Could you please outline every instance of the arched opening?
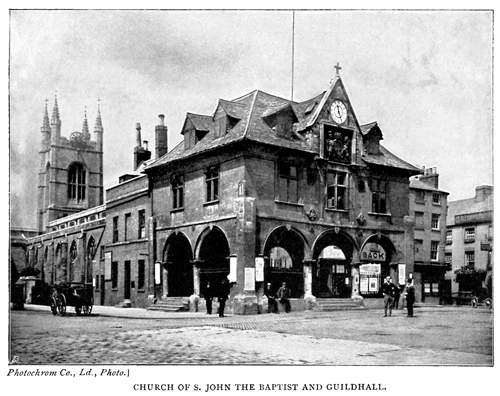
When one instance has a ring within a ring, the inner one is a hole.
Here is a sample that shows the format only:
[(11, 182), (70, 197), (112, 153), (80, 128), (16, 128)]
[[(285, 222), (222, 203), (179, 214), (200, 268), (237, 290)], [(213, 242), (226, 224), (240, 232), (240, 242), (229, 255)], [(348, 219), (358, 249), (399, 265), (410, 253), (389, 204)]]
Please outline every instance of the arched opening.
[(283, 282), (286, 282), (291, 291), (291, 297), (296, 298), (302, 297), (304, 293), (304, 286), (303, 263), (305, 253), (305, 243), (303, 238), (300, 233), (292, 228), (288, 229), (284, 226), (276, 229), (271, 232), (266, 241), (264, 249), (264, 256), (267, 257), (265, 264), (265, 283), (271, 283), (271, 292), (276, 292)]
[(93, 274), (93, 262), (96, 252), (96, 246), (94, 238), (91, 236), (89, 239), (87, 246), (87, 253), (86, 262), (85, 275), (84, 282), (86, 283), (90, 283), (92, 282)]
[(69, 257), (69, 279), (68, 277), (69, 282), (71, 282), (75, 281), (75, 279), (74, 275), (77, 257), (78, 254), (77, 249), (76, 243), (77, 242), (73, 241), (70, 248)]
[(53, 284), (58, 283), (64, 281), (64, 275), (62, 263), (62, 244), (58, 243), (55, 250), (55, 256), (53, 272), (53, 277), (52, 282)]
[(193, 270), (191, 262), (192, 258), (192, 252), (190, 243), (186, 236), (181, 233), (174, 233), (169, 236), (166, 242), (163, 254), (163, 261), (168, 273), (167, 277), (168, 287), (168, 296), (188, 296), (193, 294)]
[(86, 172), (83, 164), (75, 162), (70, 165), (68, 169), (68, 199), (73, 200), (78, 202), (86, 200)]
[(351, 277), (351, 264), (354, 248), (354, 244), (350, 237), (342, 232), (335, 232), (333, 229), (322, 234), (315, 243), (313, 250), (313, 258), (315, 262), (313, 265), (313, 271), (312, 290), (314, 295), (321, 298), (347, 298), (351, 297), (352, 282)]
[[(359, 269), (360, 277), (360, 295), (365, 298), (376, 297), (381, 297), (382, 293), (381, 286), (385, 277), (395, 275), (391, 273), (391, 261), (395, 251), (395, 247), (390, 239), (383, 235), (374, 234), (367, 238), (363, 244), (360, 253), (360, 265)], [(398, 271), (395, 267), (394, 271)]]
[(45, 282), (46, 276), (46, 272), (48, 269), (48, 247), (46, 246), (44, 250), (43, 261), (41, 267), (41, 278), (42, 282)]
[(205, 230), (204, 235), (202, 235), (198, 253), (198, 257), (200, 261), (200, 286), (202, 295), (208, 281), (215, 292), (217, 290), (217, 286), (221, 284), (222, 280), (228, 276), (230, 272), (229, 258), (230, 252), (228, 241), (221, 229), (217, 227), (214, 227), (210, 230)]

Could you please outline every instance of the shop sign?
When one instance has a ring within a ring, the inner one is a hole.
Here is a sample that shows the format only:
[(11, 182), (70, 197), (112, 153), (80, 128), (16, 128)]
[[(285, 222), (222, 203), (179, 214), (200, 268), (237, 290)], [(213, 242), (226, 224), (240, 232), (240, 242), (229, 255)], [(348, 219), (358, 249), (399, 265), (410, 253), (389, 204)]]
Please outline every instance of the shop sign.
[(399, 264), (398, 267), (398, 279), (399, 285), (404, 285), (406, 281), (406, 265), (404, 264)]
[(381, 265), (379, 264), (369, 263), (371, 264), (363, 264), (359, 266), (360, 275), (380, 275), (381, 271)]
[(229, 283), (230, 282), (237, 282), (237, 256), (230, 256), (229, 260), (230, 262), (230, 272), (228, 276)]
[(386, 253), (382, 246), (376, 243), (366, 243), (361, 252), (361, 260), (376, 262), (386, 262)]
[(256, 257), (255, 260), (255, 281), (258, 282), (263, 282), (264, 280), (264, 258), (262, 257)]
[(255, 289), (255, 268), (247, 267), (245, 267), (245, 275), (244, 286), (244, 290), (249, 291), (254, 291)]

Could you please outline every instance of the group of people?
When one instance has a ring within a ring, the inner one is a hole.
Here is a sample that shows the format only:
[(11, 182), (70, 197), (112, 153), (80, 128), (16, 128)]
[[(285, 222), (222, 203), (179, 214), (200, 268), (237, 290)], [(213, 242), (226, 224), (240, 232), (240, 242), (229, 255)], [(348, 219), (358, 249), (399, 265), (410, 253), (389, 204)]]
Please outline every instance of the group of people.
[(391, 276), (387, 276), (384, 281), (382, 286), (382, 290), (384, 297), (384, 317), (391, 316), (392, 316), (392, 309), (398, 309), (399, 305), (400, 294), (404, 291), (406, 300), (407, 313), (409, 317), (413, 317), (413, 308), (415, 300), (415, 290), (412, 279), (408, 279), (405, 288), (400, 288), (392, 282)]
[(279, 302), (283, 305), (286, 313), (289, 313), (291, 310), (290, 300), (291, 294), (291, 290), (284, 281), (280, 287), (275, 293), (273, 291), (271, 283), (267, 283), (264, 289), (264, 293), (267, 298), (268, 302), (268, 313), (279, 313)]
[(217, 298), (219, 304), (218, 311), (218, 317), (224, 317), (225, 305), (230, 293), (231, 285), (228, 279), (225, 277), (216, 285), (212, 285), (209, 280), (206, 282), (205, 287), (203, 294), (206, 304), (207, 314), (212, 314), (212, 299)]

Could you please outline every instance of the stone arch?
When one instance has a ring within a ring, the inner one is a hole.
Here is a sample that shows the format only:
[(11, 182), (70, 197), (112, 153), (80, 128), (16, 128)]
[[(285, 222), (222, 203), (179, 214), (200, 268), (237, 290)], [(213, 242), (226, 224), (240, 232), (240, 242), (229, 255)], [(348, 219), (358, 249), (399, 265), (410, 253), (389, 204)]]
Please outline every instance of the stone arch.
[[(394, 278), (396, 275), (396, 269), (391, 269), (391, 261), (395, 255), (396, 249), (390, 238), (385, 235), (379, 233), (375, 233), (368, 236), (362, 243), (360, 251), (360, 277), (363, 282), (363, 277), (368, 277), (369, 279), (370, 289), (367, 291), (360, 287), (360, 294), (364, 297), (382, 297), (381, 285), (384, 279), (387, 275), (393, 277), (393, 281), (398, 281)], [(371, 274), (363, 275), (364, 268), (370, 266), (377, 269), (377, 275)], [(380, 257), (381, 250), (378, 246), (382, 247), (385, 257)], [(366, 253), (373, 250), (376, 255)], [(378, 291), (377, 287), (371, 288), (372, 283), (378, 286)], [(368, 245), (373, 243), (373, 247)]]
[(294, 227), (286, 226), (280, 226), (273, 229), (268, 235), (265, 241), (264, 246), (263, 253), (266, 258), (264, 272), (266, 283), (271, 283), (271, 290), (276, 291), (282, 282), (286, 282), (291, 290), (292, 297), (298, 298), (303, 296), (304, 292), (304, 285), (303, 262), (308, 251), (308, 246), (307, 241), (301, 232)]
[(88, 240), (86, 252), (87, 253), (85, 263), (86, 268), (85, 269), (85, 277), (84, 281), (87, 283), (91, 283), (93, 278), (93, 260), (94, 260), (97, 249), (97, 248), (94, 237), (90, 236), (89, 240)]
[(75, 271), (78, 258), (78, 252), (77, 245), (75, 240), (73, 240), (70, 247), (69, 252), (69, 257), (68, 270), (68, 280), (70, 283), (74, 281), (75, 281)]
[(163, 265), (167, 272), (167, 292), (168, 296), (188, 296), (193, 294), (193, 272), (192, 263), (193, 255), (190, 241), (183, 232), (173, 232), (166, 240), (163, 250), (162, 259)]
[(352, 288), (352, 283), (351, 268), (353, 256), (357, 255), (358, 249), (356, 241), (347, 232), (334, 228), (323, 232), (314, 240), (312, 251), (313, 264), (312, 269), (312, 286), (313, 294), (319, 297), (341, 297), (346, 298), (351, 296)]
[(219, 226), (212, 226), (204, 229), (199, 236), (196, 249), (196, 257), (199, 264), (199, 279), (201, 291), (203, 290), (208, 282), (216, 287), (211, 286), (216, 292), (217, 286), (229, 275), (230, 269), (229, 261), (230, 249), (229, 241), (224, 231)]

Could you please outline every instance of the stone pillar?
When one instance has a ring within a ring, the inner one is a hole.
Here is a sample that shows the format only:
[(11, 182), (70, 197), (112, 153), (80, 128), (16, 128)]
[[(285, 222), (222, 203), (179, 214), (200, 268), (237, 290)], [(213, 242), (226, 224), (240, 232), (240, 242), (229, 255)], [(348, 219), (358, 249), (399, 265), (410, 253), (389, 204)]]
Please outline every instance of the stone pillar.
[(85, 273), (86, 251), (86, 235), (82, 233), (76, 238), (77, 248), (77, 257), (74, 264), (74, 280), (80, 280), (80, 282), (85, 282)]
[(315, 260), (305, 259), (303, 262), (304, 287), (305, 310), (309, 310), (313, 309), (317, 306), (316, 297), (312, 293), (312, 270)]
[(189, 298), (189, 308), (191, 312), (198, 312), (198, 305), (200, 298), (200, 266), (202, 262), (199, 260), (193, 260), (191, 262), (193, 266), (193, 294)]
[(360, 294), (360, 277), (359, 268), (360, 264), (359, 255), (357, 252), (354, 252), (353, 255), (351, 262), (351, 298), (354, 299), (363, 299), (361, 295)]
[(246, 279), (253, 273), (255, 279), (256, 235), (256, 219), (255, 198), (246, 196), (246, 182), (243, 180), (239, 182), (238, 196), (234, 201), (234, 208), (237, 217), (236, 224), (235, 240), (232, 245), (233, 251), (230, 253), (237, 256), (237, 267), (236, 272), (237, 280), (237, 284), (233, 289), (231, 294), (235, 296), (232, 300), (234, 314), (251, 314), (258, 313), (258, 304), (257, 295), (255, 289), (255, 281), (249, 288), (245, 288), (245, 284), (252, 278)]

